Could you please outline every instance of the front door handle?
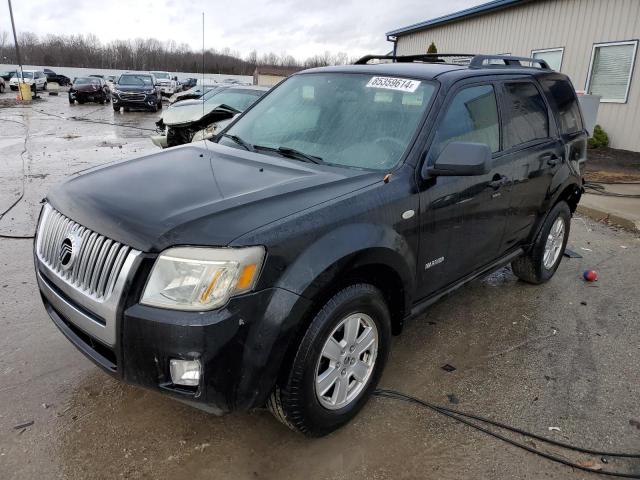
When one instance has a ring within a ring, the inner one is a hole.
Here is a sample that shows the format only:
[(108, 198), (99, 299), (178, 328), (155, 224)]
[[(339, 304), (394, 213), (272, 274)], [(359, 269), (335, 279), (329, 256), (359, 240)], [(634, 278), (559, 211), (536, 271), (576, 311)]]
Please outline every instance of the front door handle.
[(547, 165), (551, 166), (555, 166), (558, 164), (559, 158), (555, 153), (545, 153), (547, 154), (542, 154), (539, 158), (544, 161), (546, 161)]
[(508, 183), (508, 178), (505, 176), (496, 174), (493, 178), (493, 180), (488, 183), (488, 186), (496, 190), (505, 185)]

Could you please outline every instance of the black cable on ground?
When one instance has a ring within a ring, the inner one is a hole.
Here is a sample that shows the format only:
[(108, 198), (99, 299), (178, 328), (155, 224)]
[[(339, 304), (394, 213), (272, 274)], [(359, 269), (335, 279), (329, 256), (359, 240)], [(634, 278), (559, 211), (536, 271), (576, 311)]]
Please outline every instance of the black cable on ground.
[(139, 130), (146, 131), (156, 132), (156, 129), (136, 126), (132, 125), (120, 124), (113, 122), (104, 121), (91, 119), (84, 117), (70, 116), (72, 117), (66, 117), (41, 110), (35, 109), (33, 110), (41, 114), (58, 118), (65, 120), (70, 120), (91, 123), (108, 125)]
[(605, 457), (630, 458), (640, 458), (640, 454), (605, 452), (577, 447), (566, 443), (553, 440), (513, 427), (489, 419), (478, 415), (470, 414), (431, 403), (393, 390), (378, 389), (373, 392), (377, 396), (417, 404), (458, 421), (468, 426), (522, 449), (561, 464), (587, 472), (610, 476), (640, 479), (640, 474), (627, 473), (608, 470), (599, 470), (566, 460), (558, 456), (544, 452), (520, 442), (513, 440), (466, 419), (469, 418), (531, 438), (553, 445), (578, 452)]
[(35, 235), (27, 235), (23, 236), (6, 234), (0, 234), (0, 238), (11, 239), (34, 239), (35, 237)]
[(8, 119), (0, 119), (1, 120), (16, 123), (22, 125), (26, 129), (23, 146), (23, 150), (20, 155), (22, 164), (22, 187), (20, 195), (17, 198), (9, 207), (0, 213), (0, 220), (11, 210), (24, 198), (25, 192), (25, 181), (26, 169), (24, 155), (27, 151), (27, 144), (29, 137), (29, 129), (28, 125), (22, 122), (16, 120)]

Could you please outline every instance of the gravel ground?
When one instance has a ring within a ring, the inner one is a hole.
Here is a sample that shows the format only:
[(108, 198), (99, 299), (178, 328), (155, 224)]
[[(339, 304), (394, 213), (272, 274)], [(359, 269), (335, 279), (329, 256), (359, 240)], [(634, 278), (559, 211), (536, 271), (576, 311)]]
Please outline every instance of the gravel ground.
[[(55, 328), (41, 305), (34, 276), (30, 240), (0, 238), (0, 479), (97, 478), (194, 479), (251, 478), (396, 479), (425, 478), (452, 479), (578, 479), (595, 477), (524, 452), (424, 409), (386, 399), (373, 398), (353, 423), (326, 438), (309, 440), (284, 428), (263, 411), (216, 418), (149, 391), (118, 383), (87, 360)], [(640, 238), (581, 218), (573, 219), (570, 246), (584, 258), (565, 258), (551, 282), (539, 287), (519, 283), (507, 268), (469, 285), (431, 307), (423, 317), (410, 321), (402, 335), (393, 340), (391, 358), (380, 385), (444, 404), (454, 401), (460, 410), (482, 414), (552, 438), (599, 449), (640, 451), (640, 297), (639, 292)], [(109, 105), (68, 106), (65, 96), (47, 97), (29, 107), (0, 108), (0, 213), (21, 197), (16, 206), (0, 220), (0, 234), (20, 236), (33, 233), (41, 199), (50, 186), (83, 169), (155, 150), (147, 136), (157, 115), (145, 113), (114, 114)], [(640, 461), (612, 461), (604, 467), (640, 474)], [(597, 283), (584, 283), (580, 274), (586, 268), (595, 268), (601, 277)], [(448, 373), (440, 367), (450, 363), (457, 369)], [(567, 453), (567, 457), (583, 462), (586, 457)], [(72, 115), (103, 123), (71, 120)]]

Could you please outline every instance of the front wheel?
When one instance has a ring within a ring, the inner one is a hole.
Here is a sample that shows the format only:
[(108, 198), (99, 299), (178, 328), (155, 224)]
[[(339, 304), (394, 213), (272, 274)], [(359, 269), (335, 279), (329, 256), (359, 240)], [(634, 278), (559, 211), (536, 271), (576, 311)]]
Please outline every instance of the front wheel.
[(43, 85), (43, 90), (46, 91), (47, 91), (48, 85), (47, 87), (47, 83), (46, 81)]
[(569, 237), (571, 213), (568, 204), (561, 200), (550, 210), (532, 247), (525, 255), (514, 260), (511, 265), (514, 274), (520, 279), (528, 283), (537, 284), (545, 283), (554, 275), (561, 261)]
[(277, 419), (292, 429), (310, 436), (322, 436), (334, 431), (351, 420), (365, 404), (377, 384), (386, 362), (390, 340), (390, 314), (381, 292), (374, 286), (367, 284), (355, 284), (344, 289), (333, 296), (316, 315), (303, 337), (291, 362), (271, 396), (268, 403), (269, 408)]

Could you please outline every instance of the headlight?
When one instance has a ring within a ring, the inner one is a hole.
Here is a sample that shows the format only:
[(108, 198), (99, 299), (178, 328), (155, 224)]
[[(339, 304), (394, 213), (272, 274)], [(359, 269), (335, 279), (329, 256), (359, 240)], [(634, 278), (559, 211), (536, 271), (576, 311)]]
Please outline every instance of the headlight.
[(142, 296), (141, 304), (158, 307), (181, 310), (210, 310), (225, 304), (231, 296), (250, 291), (254, 288), (266, 253), (263, 247), (234, 248), (177, 247), (166, 250), (159, 256), (155, 263)]

